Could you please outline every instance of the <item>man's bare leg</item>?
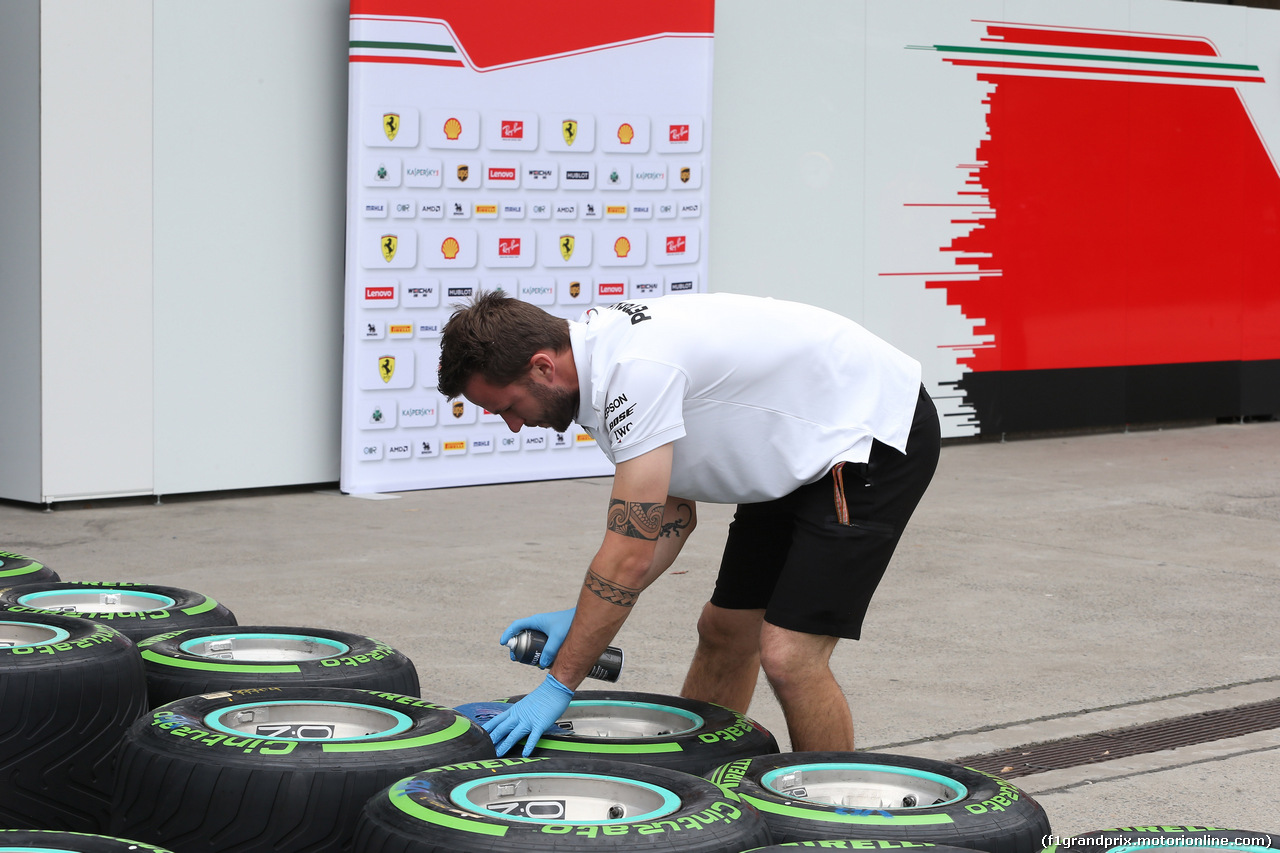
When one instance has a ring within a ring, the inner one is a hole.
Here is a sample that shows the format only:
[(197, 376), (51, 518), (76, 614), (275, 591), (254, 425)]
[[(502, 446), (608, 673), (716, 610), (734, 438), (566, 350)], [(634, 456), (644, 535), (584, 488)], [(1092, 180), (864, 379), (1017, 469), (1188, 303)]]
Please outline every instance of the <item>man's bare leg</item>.
[(854, 747), (854, 727), (848, 702), (829, 667), (829, 660), (839, 638), (795, 632), (764, 622), (760, 632), (761, 665), (782, 707), (789, 732), (792, 751), (851, 751)]
[(732, 610), (718, 607), (707, 602), (698, 623), (699, 641), (680, 695), (684, 697), (719, 704), (742, 713), (747, 711), (754, 693), (760, 666), (760, 639), (764, 610)]

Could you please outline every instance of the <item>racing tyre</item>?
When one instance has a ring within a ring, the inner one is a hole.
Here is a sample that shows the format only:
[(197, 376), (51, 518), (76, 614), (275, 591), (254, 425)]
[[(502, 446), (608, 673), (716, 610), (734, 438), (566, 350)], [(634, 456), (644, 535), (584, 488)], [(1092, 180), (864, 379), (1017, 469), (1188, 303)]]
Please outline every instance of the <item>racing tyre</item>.
[[(578, 691), (557, 723), (563, 733), (541, 737), (532, 757), (592, 757), (631, 762), (678, 770), (700, 776), (731, 760), (778, 753), (775, 736), (752, 720), (723, 706), (679, 697), (635, 692), (607, 691)], [(516, 696), (494, 703), (476, 703), (458, 708), (482, 723), (523, 697)]]
[(801, 752), (735, 761), (715, 770), (708, 778), (761, 811), (768, 823), (775, 843), (841, 838), (923, 842), (1000, 853), (1039, 853), (1051, 828), (1043, 808), (1015, 786), (988, 774), (942, 762), (897, 755), (855, 752)]
[(0, 587), (6, 587), (11, 585), (44, 582), (55, 582), (60, 579), (56, 572), (32, 558), (9, 552), (0, 550)]
[(135, 642), (165, 631), (219, 625), (236, 625), (235, 618), (231, 611), (213, 599), (189, 590), (165, 586), (122, 582), (55, 582), (51, 583), (24, 583), (20, 586), (0, 590), (0, 609), (17, 613), (53, 613), (78, 617), (108, 624)]
[(505, 758), (434, 768), (400, 780), (368, 801), (358, 824), (354, 853), (537, 853), (541, 851), (683, 851), (687, 853), (732, 853), (769, 843), (768, 830), (759, 814), (705, 779), (667, 769), (592, 758)]
[(112, 808), (111, 833), (189, 853), (240, 851), (259, 853), (324, 853), (347, 850), (363, 803), (390, 783), (424, 767), (494, 756), (493, 745), (481, 727), (450, 709), (411, 696), (346, 688), (264, 687), (184, 698), (155, 709), (131, 725), (119, 749), (118, 779)]
[(0, 826), (12, 829), (52, 829), (93, 833), (106, 828), (113, 785), (112, 770), (114, 751), (130, 725), (146, 710), (145, 674), (137, 649), (131, 641), (107, 625), (67, 616), (0, 612)]
[(1219, 829), (1210, 827), (1162, 825), (1111, 829), (1080, 834), (1045, 848), (1045, 853), (1069, 853), (1074, 850), (1083, 853), (1107, 853), (1121, 848), (1132, 853), (1167, 853), (1172, 849), (1193, 849), (1197, 851), (1237, 851), (1241, 853), (1274, 853), (1280, 843), (1280, 835), (1254, 831)]
[(128, 840), (99, 835), (58, 831), (28, 830), (0, 830), (0, 853), (34, 853), (38, 851), (49, 851), (53, 853), (170, 853), (164, 849)]
[(419, 696), (420, 685), (415, 667), (406, 656), (382, 642), (355, 634), (323, 629), (271, 626), (234, 627), (226, 628), (200, 628), (162, 634), (146, 639), (138, 646), (146, 668), (149, 696), (153, 708), (178, 699), (219, 690), (254, 687), (299, 686), (355, 688)]

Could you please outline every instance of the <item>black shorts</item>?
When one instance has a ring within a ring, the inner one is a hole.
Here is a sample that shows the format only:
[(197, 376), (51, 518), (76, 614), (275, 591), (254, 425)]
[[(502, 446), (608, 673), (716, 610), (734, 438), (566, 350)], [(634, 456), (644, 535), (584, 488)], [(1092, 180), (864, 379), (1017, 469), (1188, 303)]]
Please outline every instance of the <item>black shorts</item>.
[(940, 424), (934, 404), (922, 386), (905, 455), (876, 440), (866, 464), (841, 463), (818, 480), (774, 501), (738, 505), (729, 533), (711, 604), (728, 609), (765, 609), (765, 620), (779, 627), (804, 633), (859, 639), (866, 610), (907, 523), (934, 474), (940, 451)]

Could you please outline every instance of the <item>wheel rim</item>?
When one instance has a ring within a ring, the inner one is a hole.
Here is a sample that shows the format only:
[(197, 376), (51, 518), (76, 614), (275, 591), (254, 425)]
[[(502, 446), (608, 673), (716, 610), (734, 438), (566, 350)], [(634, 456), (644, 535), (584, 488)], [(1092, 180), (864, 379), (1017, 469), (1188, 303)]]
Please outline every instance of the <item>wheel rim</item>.
[(482, 778), (459, 786), (450, 795), (452, 802), (461, 808), (490, 817), (543, 824), (609, 824), (658, 819), (680, 809), (680, 798), (670, 791), (654, 785), (614, 776), (572, 773), (524, 773)]
[(25, 622), (0, 622), (0, 648), (23, 648), (60, 642), (67, 640), (70, 636), (69, 632), (59, 627)]
[(245, 704), (212, 712), (204, 717), (204, 722), (209, 728), (236, 736), (245, 735), (281, 740), (312, 741), (351, 741), (392, 736), (407, 730), (412, 726), (412, 719), (401, 713), (364, 704), (315, 701), (278, 701)]
[(937, 807), (955, 802), (968, 795), (967, 788), (954, 780), (936, 774), (905, 768), (894, 768), (877, 765), (848, 763), (797, 765), (780, 768), (764, 775), (761, 781), (765, 787), (784, 797), (837, 807), (894, 810)]
[(230, 633), (191, 639), (180, 644), (179, 649), (184, 653), (211, 659), (252, 662), (317, 660), (345, 654), (350, 651), (350, 647), (340, 642), (305, 635), (285, 634), (255, 634)]
[(176, 605), (176, 600), (164, 595), (130, 590), (101, 588), (87, 588), (36, 592), (17, 597), (18, 604), (44, 610), (74, 613), (118, 613), (165, 609)]
[(629, 701), (583, 700), (572, 702), (556, 723), (568, 735), (599, 738), (625, 738), (634, 739), (678, 736), (697, 730), (704, 725), (704, 720), (697, 714), (669, 706)]

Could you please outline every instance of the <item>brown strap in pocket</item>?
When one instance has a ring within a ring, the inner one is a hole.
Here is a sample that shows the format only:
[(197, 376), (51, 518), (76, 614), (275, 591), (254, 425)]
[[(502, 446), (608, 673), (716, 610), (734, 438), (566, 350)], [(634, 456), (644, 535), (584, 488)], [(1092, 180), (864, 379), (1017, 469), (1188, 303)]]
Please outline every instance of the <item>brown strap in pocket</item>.
[(845, 463), (841, 461), (836, 463), (831, 472), (833, 477), (834, 501), (837, 522), (842, 525), (849, 525), (848, 507), (844, 491), (843, 476), (843, 467)]

